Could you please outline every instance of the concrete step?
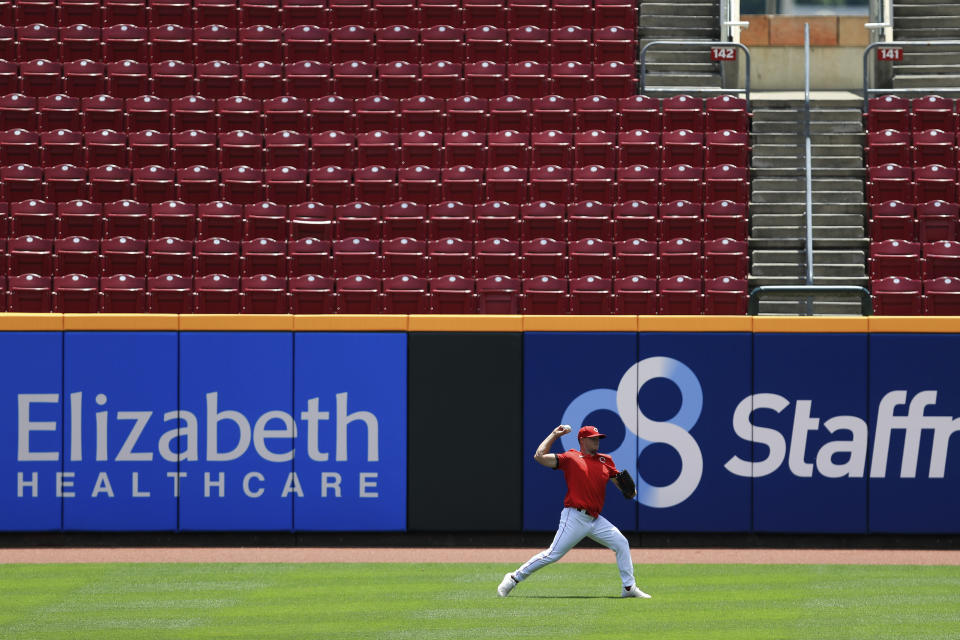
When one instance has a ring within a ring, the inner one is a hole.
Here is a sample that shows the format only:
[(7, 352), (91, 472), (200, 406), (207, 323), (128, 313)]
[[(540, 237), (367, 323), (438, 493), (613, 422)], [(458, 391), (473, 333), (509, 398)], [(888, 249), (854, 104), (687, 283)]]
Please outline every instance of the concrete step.
[(945, 87), (960, 88), (960, 75), (895, 75), (892, 81), (893, 89), (914, 88), (930, 88)]
[(960, 14), (954, 15), (949, 13), (931, 12), (926, 15), (906, 15), (898, 14), (895, 10), (894, 14), (893, 25), (895, 33), (900, 30), (911, 29), (921, 30), (930, 29), (940, 29), (944, 30), (951, 29), (960, 31)]
[(661, 46), (659, 45), (647, 50), (645, 58), (648, 67), (653, 63), (687, 64), (694, 63), (706, 63), (715, 64), (710, 59), (709, 50), (703, 49), (696, 51), (679, 51), (670, 49), (667, 45)]
[[(812, 121), (810, 127), (811, 135), (842, 133), (863, 133), (863, 124), (858, 120), (828, 121), (824, 122)], [(751, 129), (753, 134), (768, 133), (795, 133), (802, 134), (804, 130), (804, 121), (762, 121), (752, 120)]]
[(893, 5), (893, 13), (895, 20), (899, 18), (914, 17), (922, 17), (931, 15), (944, 16), (960, 16), (960, 4), (952, 3), (943, 3), (943, 0), (939, 0), (936, 4), (931, 3), (913, 4), (906, 4), (899, 2)]
[[(780, 108), (776, 109), (762, 108), (754, 108), (752, 122), (795, 122), (802, 123), (804, 118), (804, 109)], [(843, 108), (811, 108), (811, 122), (862, 121), (861, 109)]]
[[(754, 190), (768, 191), (777, 190), (782, 190), (786, 191), (802, 189), (806, 188), (805, 177), (796, 177), (780, 176), (782, 177), (754, 179), (752, 183)], [(862, 193), (864, 184), (862, 180), (846, 178), (815, 178), (810, 182), (814, 192), (833, 191), (857, 191)]]
[(682, 88), (686, 87), (695, 88), (722, 88), (722, 79), (719, 73), (685, 73), (681, 72), (675, 73), (650, 73), (648, 72), (645, 79), (646, 87), (673, 87)]
[[(758, 177), (767, 177), (779, 171), (792, 175), (792, 172), (800, 171), (805, 173), (805, 160), (802, 152), (795, 155), (787, 156), (758, 156), (754, 154), (752, 162), (753, 176)], [(814, 176), (829, 176), (831, 171), (847, 172), (842, 174), (847, 177), (865, 175), (862, 157), (853, 156), (819, 157), (813, 156), (811, 162)]]
[[(757, 277), (797, 277), (806, 273), (805, 263), (788, 262), (784, 263), (759, 263), (755, 261), (751, 263), (751, 275)], [(865, 273), (864, 265), (821, 265), (815, 264), (813, 271), (815, 280), (822, 278), (841, 278), (845, 279), (862, 277)]]
[[(783, 97), (769, 97), (762, 94), (752, 97), (751, 106), (754, 111), (758, 109), (792, 109), (796, 110), (803, 109), (805, 105), (803, 98), (796, 99)], [(854, 97), (845, 97), (843, 98), (831, 98), (822, 102), (813, 100), (811, 106), (816, 109), (828, 104), (830, 109), (847, 108), (862, 108), (862, 99), (858, 99)]]
[[(858, 145), (862, 147), (866, 138), (864, 133), (847, 132), (830, 134), (820, 133), (812, 133), (811, 138), (812, 146), (827, 145)], [(773, 132), (764, 132), (762, 133), (751, 133), (753, 145), (787, 145), (802, 146), (806, 143), (804, 137), (797, 133)]]
[[(765, 226), (805, 226), (806, 218), (804, 213), (794, 213), (774, 212), (762, 214), (751, 212), (751, 221), (754, 225)], [(862, 226), (864, 222), (864, 215), (855, 213), (835, 214), (826, 214), (814, 213), (812, 217), (814, 228), (836, 225), (843, 226)]]
[[(639, 45), (641, 49), (652, 41), (689, 40), (700, 40), (715, 42), (719, 37), (719, 29), (699, 29), (692, 35), (675, 28), (647, 28), (640, 31)], [(648, 51), (675, 51), (705, 53), (709, 56), (709, 46), (670, 44), (657, 45)]]
[[(814, 251), (814, 265), (857, 264), (864, 265), (865, 255), (863, 251)], [(799, 263), (805, 261), (805, 252), (798, 250), (760, 250), (753, 253), (758, 263), (785, 262), (795, 262)]]
[[(924, 65), (905, 64), (901, 65), (894, 65), (894, 75), (927, 75), (931, 76), (952, 75), (960, 74), (960, 64), (946, 64)], [(955, 56), (953, 62), (957, 62), (957, 56)]]
[[(805, 238), (783, 239), (761, 238), (749, 238), (749, 245), (751, 250), (770, 249), (784, 249), (805, 250), (806, 244)], [(814, 250), (834, 250), (869, 249), (869, 238), (848, 239), (814, 238)]]
[[(719, 17), (715, 15), (647, 15), (641, 9), (640, 22), (640, 29), (645, 35), (648, 28), (669, 28), (685, 32), (696, 29), (710, 30), (719, 28)], [(683, 6), (679, 2), (677, 6)]]
[[(806, 201), (806, 191), (790, 191), (786, 190), (768, 191), (762, 191), (754, 188), (751, 197), (751, 202), (764, 203), (801, 203)], [(813, 190), (812, 199), (813, 204), (828, 203), (842, 203), (859, 204), (863, 202), (863, 194), (849, 191), (825, 191)]]
[(950, 28), (941, 29), (935, 28), (922, 28), (918, 29), (910, 28), (895, 28), (894, 33), (894, 39), (897, 41), (916, 41), (939, 40), (956, 40), (960, 39), (960, 29)]
[(648, 61), (645, 66), (648, 75), (653, 74), (668, 74), (679, 73), (702, 74), (710, 74), (719, 73), (718, 63), (708, 62), (683, 63), (675, 62), (658, 62), (654, 63)]
[[(752, 226), (750, 238), (755, 239), (772, 238), (791, 239), (806, 239), (806, 225), (774, 226), (761, 226), (758, 221)], [(864, 225), (858, 226), (845, 226), (813, 227), (813, 239), (849, 239), (862, 238), (864, 234)]]
[(640, 12), (641, 16), (652, 15), (681, 16), (712, 16), (719, 17), (719, 8), (717, 4), (713, 3), (687, 3), (665, 2), (640, 2)]
[[(806, 210), (805, 197), (792, 202), (759, 202), (754, 199), (749, 205), (751, 217), (770, 213), (797, 214), (804, 214)], [(833, 203), (814, 203), (814, 214), (854, 214), (865, 215), (867, 208), (866, 202), (854, 203)]]
[(758, 306), (758, 315), (809, 315), (812, 311), (812, 315), (828, 315), (861, 316), (861, 304), (857, 301), (846, 302), (821, 299), (815, 296), (812, 305), (807, 305), (806, 301), (789, 301), (783, 300), (761, 299)]
[[(752, 146), (754, 159), (760, 156), (783, 156), (798, 155), (802, 157), (805, 152), (805, 147), (804, 143), (790, 144), (768, 144), (763, 137), (763, 142), (755, 142)], [(811, 149), (813, 158), (840, 157), (858, 156), (862, 158), (863, 148), (862, 144), (812, 144)]]
[[(954, 51), (952, 52), (947, 48), (939, 49), (934, 49), (927, 47), (911, 52), (910, 47), (905, 47), (903, 64), (910, 65), (927, 65), (936, 66), (955, 63), (958, 54)], [(900, 63), (894, 63), (894, 68), (898, 67)]]

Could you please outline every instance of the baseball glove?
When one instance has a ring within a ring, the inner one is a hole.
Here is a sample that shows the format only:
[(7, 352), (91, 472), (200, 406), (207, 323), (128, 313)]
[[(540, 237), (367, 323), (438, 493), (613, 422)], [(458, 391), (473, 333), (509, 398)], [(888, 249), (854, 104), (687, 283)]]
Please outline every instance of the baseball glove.
[(615, 476), (618, 486), (625, 498), (632, 499), (636, 494), (636, 487), (634, 481), (630, 475), (626, 470), (622, 470)]

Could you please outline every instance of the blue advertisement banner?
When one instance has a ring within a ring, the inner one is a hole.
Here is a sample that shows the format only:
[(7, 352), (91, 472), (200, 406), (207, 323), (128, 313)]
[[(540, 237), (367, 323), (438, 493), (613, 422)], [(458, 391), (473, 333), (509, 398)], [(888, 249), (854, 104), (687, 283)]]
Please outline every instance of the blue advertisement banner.
[(173, 332), (65, 332), (64, 337), (64, 477), (74, 485), (63, 499), (63, 529), (68, 530), (120, 531), (127, 530), (177, 530), (177, 501), (174, 488), (178, 466), (178, 422), (175, 418), (178, 368), (177, 334)]
[[(406, 529), (407, 471), (407, 335), (399, 333), (298, 333), (295, 337), (295, 371), (294, 404), (299, 422), (295, 450), (294, 467), (300, 490), (294, 493), (294, 527), (298, 530), (348, 531)], [(437, 472), (449, 461), (437, 460)]]
[(750, 477), (730, 472), (725, 465), (736, 456), (745, 457), (750, 454), (751, 444), (738, 437), (730, 425), (739, 403), (751, 394), (751, 335), (743, 333), (643, 333), (639, 337), (635, 430), (640, 440), (637, 465), (639, 514), (639, 529), (645, 531), (690, 531), (715, 532), (748, 531), (750, 527)]
[(10, 332), (0, 334), (4, 363), (0, 370), (0, 466), (3, 487), (0, 493), (0, 531), (35, 531), (60, 529), (62, 524), (61, 506), (63, 493), (72, 491), (72, 482), (64, 478), (62, 452), (62, 391), (63, 335), (59, 333), (33, 332)]
[(291, 530), (293, 526), (293, 496), (296, 490), (293, 469), (295, 422), (293, 402), (293, 337), (291, 333), (245, 332), (218, 333), (184, 332), (180, 334), (180, 402), (181, 412), (179, 506), (180, 530)]
[(869, 438), (867, 348), (867, 334), (756, 334), (754, 338), (754, 376), (752, 410), (748, 420), (736, 422), (735, 429), (752, 438), (754, 445), (752, 471), (754, 478), (754, 531), (766, 532), (865, 533), (867, 528), (867, 485), (865, 470)]
[[(637, 333), (527, 333), (524, 338), (524, 463), (523, 526), (525, 530), (542, 531), (556, 530), (567, 488), (561, 471), (546, 468), (533, 460), (534, 453), (541, 442), (560, 424), (570, 424), (574, 430), (552, 446), (553, 454), (579, 448), (576, 431), (583, 425), (592, 425), (608, 436), (601, 441), (600, 452), (610, 455), (618, 469), (625, 468), (635, 476), (638, 440), (626, 427), (619, 414), (618, 387), (636, 389), (636, 374), (629, 372), (637, 357)], [(637, 527), (637, 503), (624, 499), (612, 483), (608, 483), (603, 515), (623, 531), (635, 531)]]
[(955, 436), (960, 430), (960, 385), (955, 364), (960, 356), (960, 335), (877, 334), (871, 336), (870, 363), (870, 406), (874, 408), (875, 422), (869, 469), (869, 529), (876, 533), (960, 533), (960, 502), (957, 495), (960, 484), (960, 436)]

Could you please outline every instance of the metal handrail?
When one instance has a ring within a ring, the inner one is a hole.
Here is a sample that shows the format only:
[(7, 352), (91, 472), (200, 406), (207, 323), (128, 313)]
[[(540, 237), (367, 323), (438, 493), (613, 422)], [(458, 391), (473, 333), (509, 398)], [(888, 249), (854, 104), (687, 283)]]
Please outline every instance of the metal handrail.
[(737, 42), (707, 41), (701, 40), (655, 40), (644, 45), (640, 53), (640, 93), (642, 94), (648, 91), (694, 91), (702, 93), (713, 93), (722, 94), (731, 92), (729, 88), (715, 89), (696, 87), (654, 87), (647, 89), (646, 84), (646, 53), (651, 47), (661, 45), (675, 45), (709, 47), (717, 46), (734, 47), (743, 51), (745, 55), (745, 73), (746, 77), (744, 90), (746, 103), (746, 110), (750, 113), (750, 80), (751, 62), (749, 48), (741, 43)]
[(940, 92), (955, 92), (960, 91), (958, 87), (899, 88), (894, 90), (889, 88), (877, 89), (870, 88), (869, 59), (870, 52), (877, 48), (884, 47), (942, 47), (946, 46), (953, 47), (960, 47), (960, 40), (916, 41), (895, 41), (870, 43), (864, 50), (863, 57), (863, 113), (868, 111), (870, 95), (894, 92), (899, 93), (915, 93), (924, 94)]
[(845, 294), (858, 293), (861, 298), (861, 313), (865, 316), (872, 316), (873, 310), (872, 297), (869, 290), (862, 286), (850, 285), (763, 285), (755, 288), (750, 292), (748, 300), (748, 314), (756, 316), (759, 312), (759, 300), (762, 294), (773, 293), (786, 293), (813, 294), (817, 293), (836, 294)]
[(878, 17), (878, 22), (871, 22), (865, 23), (864, 28), (871, 30), (892, 28), (892, 0), (879, 0), (877, 3), (879, 16)]
[(739, 0), (722, 0), (720, 7), (720, 15), (721, 39), (730, 42), (739, 42), (739, 37), (734, 38), (733, 31), (730, 27), (748, 27), (750, 22), (740, 20), (739, 5)]
[(813, 268), (813, 225), (812, 210), (813, 206), (812, 189), (812, 156), (810, 93), (810, 38), (809, 23), (805, 23), (804, 40), (805, 70), (805, 92), (804, 96), (805, 114), (804, 124), (806, 187), (806, 209), (805, 213), (806, 231), (806, 285), (813, 285), (814, 281)]

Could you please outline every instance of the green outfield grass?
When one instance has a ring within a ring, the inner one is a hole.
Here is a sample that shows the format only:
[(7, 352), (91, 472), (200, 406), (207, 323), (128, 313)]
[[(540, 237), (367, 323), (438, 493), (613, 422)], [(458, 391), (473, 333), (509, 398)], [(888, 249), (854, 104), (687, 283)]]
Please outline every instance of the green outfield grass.
[(352, 639), (561, 638), (752, 639), (954, 639), (960, 637), (960, 567), (852, 566), (657, 565), (637, 567), (640, 587), (653, 595), (652, 600), (620, 599), (618, 577), (612, 556), (609, 565), (561, 563), (542, 570), (504, 599), (496, 597), (496, 588), (504, 572), (515, 566), (500, 564), (142, 564), (0, 565), (0, 636), (3, 640), (276, 639)]

